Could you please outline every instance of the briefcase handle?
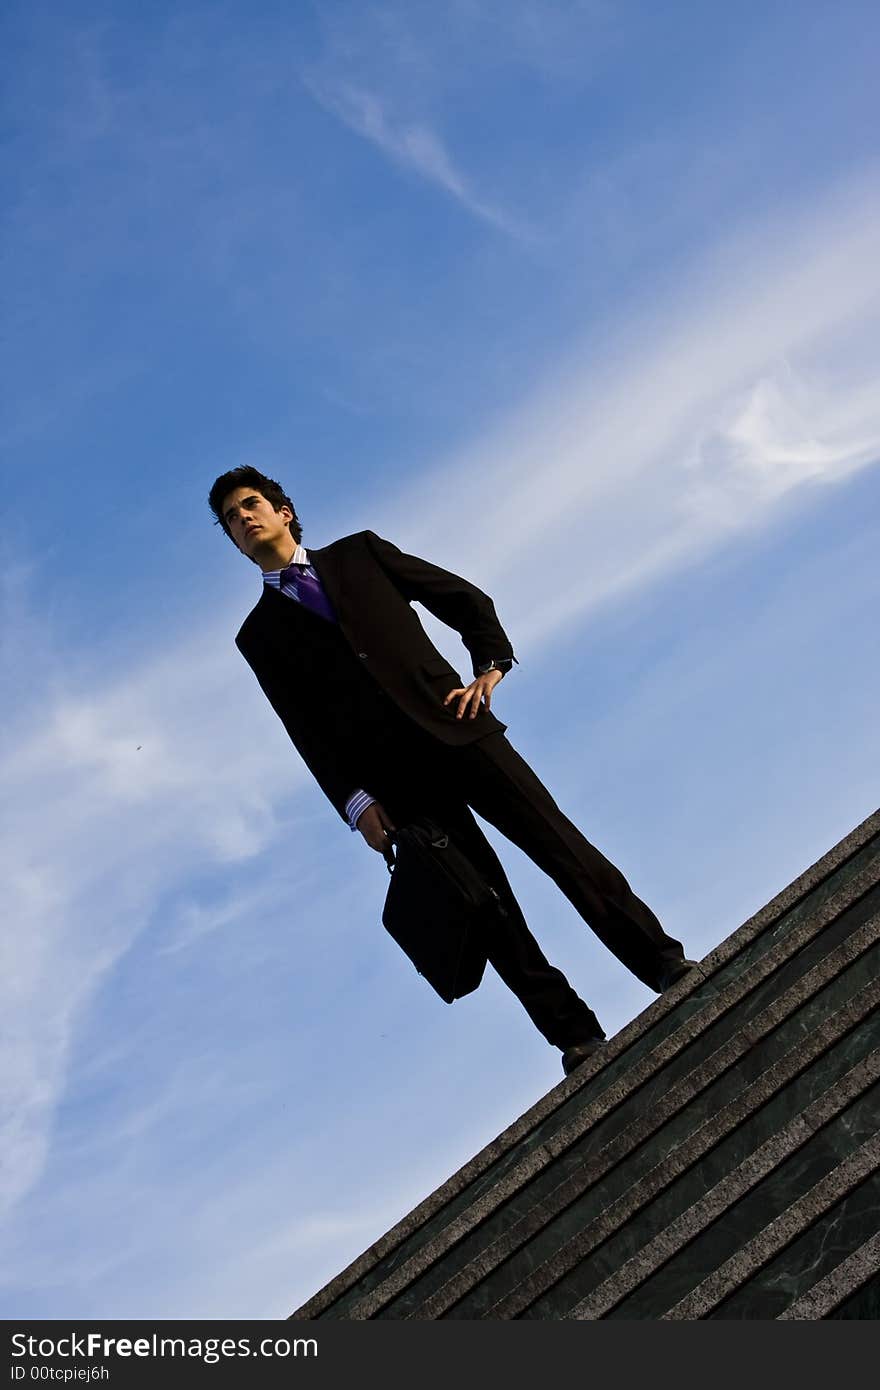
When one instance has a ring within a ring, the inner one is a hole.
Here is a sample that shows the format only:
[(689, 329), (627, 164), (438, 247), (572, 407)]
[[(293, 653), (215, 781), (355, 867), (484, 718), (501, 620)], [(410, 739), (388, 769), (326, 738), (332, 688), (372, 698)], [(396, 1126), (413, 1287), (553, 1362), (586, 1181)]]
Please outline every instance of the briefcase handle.
[(382, 852), (389, 874), (393, 874), (395, 863), (395, 856), (394, 849), (396, 842), (396, 832), (389, 833), (385, 831), (385, 841)]
[[(395, 848), (398, 842), (398, 833), (396, 830), (391, 832), (385, 831), (385, 846), (382, 851), (389, 873), (393, 873), (395, 862)], [(437, 838), (432, 840), (432, 845), (439, 849), (446, 849), (449, 844), (449, 834), (443, 834)]]

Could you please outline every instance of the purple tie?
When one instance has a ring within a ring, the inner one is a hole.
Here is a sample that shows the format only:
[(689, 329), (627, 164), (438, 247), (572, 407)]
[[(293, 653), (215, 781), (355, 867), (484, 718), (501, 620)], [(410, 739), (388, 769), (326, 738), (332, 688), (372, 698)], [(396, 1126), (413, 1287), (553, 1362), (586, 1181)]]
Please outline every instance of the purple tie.
[(301, 603), (315, 613), (332, 622), (337, 621), (335, 612), (317, 576), (305, 565), (293, 563), (279, 573), (282, 590), (286, 584), (294, 589)]

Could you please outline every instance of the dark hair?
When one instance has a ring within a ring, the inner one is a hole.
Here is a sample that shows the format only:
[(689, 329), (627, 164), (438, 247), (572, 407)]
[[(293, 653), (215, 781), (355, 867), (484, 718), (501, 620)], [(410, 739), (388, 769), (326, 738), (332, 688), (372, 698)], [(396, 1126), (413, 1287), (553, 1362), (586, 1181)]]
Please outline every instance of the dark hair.
[(261, 494), (272, 506), (277, 513), (285, 505), (293, 513), (288, 529), (298, 545), (302, 538), (302, 528), (292, 502), (278, 482), (267, 477), (251, 466), (243, 465), (225, 473), (216, 479), (209, 492), (208, 501), (215, 518), (215, 524), (219, 524), (227, 535), (232, 539), (222, 511), (224, 499), (236, 488), (248, 487)]

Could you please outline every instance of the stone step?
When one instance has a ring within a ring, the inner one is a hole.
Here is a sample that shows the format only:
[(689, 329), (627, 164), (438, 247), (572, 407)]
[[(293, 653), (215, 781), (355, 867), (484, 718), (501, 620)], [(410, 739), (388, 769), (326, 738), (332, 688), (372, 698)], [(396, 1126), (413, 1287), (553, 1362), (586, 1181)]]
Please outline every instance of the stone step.
[[(724, 1083), (714, 1088), (717, 1105), (703, 1106), (694, 1122), (688, 1105), (648, 1143), (628, 1152), (608, 1172), (607, 1181), (590, 1184), (587, 1172), (584, 1190), (533, 1233), (532, 1240), (476, 1289), (481, 1306), (460, 1287), (452, 1316), (531, 1317), (574, 1316), (571, 1306), (606, 1275), (629, 1263), (628, 1278), (647, 1278), (654, 1260), (667, 1259), (672, 1252), (663, 1242), (652, 1247), (652, 1236), (674, 1223), (692, 1239), (700, 1230), (701, 1211), (712, 1221), (713, 1203), (700, 1207), (707, 1185), (718, 1179), (712, 1202), (734, 1201), (744, 1193), (738, 1160), (747, 1167), (770, 1131), (780, 1158), (806, 1140), (821, 1120), (805, 1121), (799, 1112), (803, 1098), (818, 1093), (832, 1116), (841, 1102), (844, 1083), (864, 1089), (871, 1081), (857, 1063), (877, 1040), (870, 1016), (880, 997), (880, 987), (876, 984), (848, 1009), (830, 1018), (813, 1040), (809, 1054), (798, 1043), (749, 1086), (725, 1100)], [(417, 1316), (442, 1316), (436, 1302)], [(792, 1126), (778, 1129), (790, 1109), (796, 1109)], [(837, 1047), (821, 1052), (838, 1032)], [(863, 1026), (851, 1029), (852, 1016), (857, 1016)]]
[[(868, 820), (710, 954), (700, 966), (611, 1040), (601, 1054), (564, 1081), (293, 1316), (297, 1318), (609, 1317), (628, 1304), (648, 1309), (630, 1316), (673, 1316), (660, 1286), (678, 1287), (672, 1274), (657, 1275), (717, 1221), (716, 1203), (748, 1204), (749, 1183), (774, 1151), (781, 1172), (816, 1134), (833, 1126), (842, 1094), (873, 1116), (870, 1055), (880, 1044), (877, 1028), (880, 977), (880, 812)], [(706, 1190), (712, 1155), (724, 1154), (728, 1169)], [(742, 1235), (742, 1245), (760, 1238), (758, 1230)], [(705, 1297), (698, 1316), (714, 1316)], [(716, 1302), (732, 1308), (730, 1291)]]

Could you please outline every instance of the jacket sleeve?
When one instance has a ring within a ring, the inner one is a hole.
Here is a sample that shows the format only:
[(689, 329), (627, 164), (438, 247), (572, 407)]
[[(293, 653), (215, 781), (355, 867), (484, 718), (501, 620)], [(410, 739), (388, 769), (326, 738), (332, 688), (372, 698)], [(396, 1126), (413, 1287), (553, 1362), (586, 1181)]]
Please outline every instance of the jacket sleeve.
[(372, 554), (403, 597), (410, 601), (417, 601), (444, 623), (458, 632), (471, 657), (473, 672), (477, 676), (477, 668), (491, 660), (508, 659), (516, 661), (510, 641), (500, 623), (492, 599), (469, 581), (420, 558), (404, 553), (391, 543), (368, 530), (365, 535)]
[(237, 638), (235, 643), (253, 671), (260, 686), (282, 723), (310, 772), (345, 823), (350, 824), (344, 807), (358, 784), (356, 774), (350, 774), (340, 766), (338, 747), (330, 749), (309, 725), (306, 719), (299, 717), (295, 700), (284, 683), (273, 678), (271, 674), (255, 661)]

